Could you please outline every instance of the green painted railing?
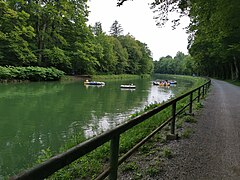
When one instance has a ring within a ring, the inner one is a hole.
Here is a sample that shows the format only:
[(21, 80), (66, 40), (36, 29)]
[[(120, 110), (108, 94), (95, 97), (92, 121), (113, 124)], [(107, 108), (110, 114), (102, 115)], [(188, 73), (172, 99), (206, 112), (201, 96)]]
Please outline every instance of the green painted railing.
[[(169, 101), (162, 105), (142, 114), (119, 126), (100, 135), (79, 144), (65, 152), (57, 155), (51, 158), (43, 163), (36, 166), (17, 175), (10, 178), (11, 179), (27, 179), (31, 180), (42, 179), (46, 178), (51, 175), (55, 172), (97, 148), (98, 147), (111, 140), (110, 153), (110, 166), (103, 173), (99, 175), (96, 179), (103, 179), (109, 176), (109, 179), (113, 180), (117, 179), (117, 174), (118, 166), (128, 158), (138, 148), (148, 140), (160, 130), (168, 124), (171, 123), (171, 134), (175, 136), (175, 124), (176, 116), (180, 114), (189, 106), (189, 113), (192, 113), (192, 105), (195, 100), (200, 101), (200, 97), (205, 95), (211, 83), (210, 79), (209, 81), (202, 85), (176, 98)], [(156, 114), (170, 106), (172, 106), (172, 116), (168, 119), (150, 134), (137, 144), (134, 147), (121, 157), (119, 159), (119, 147), (120, 135), (126, 131), (139, 124)], [(177, 102), (181, 100), (189, 95), (189, 102), (182, 108), (178, 111), (176, 111)], [(193, 98), (194, 92), (197, 92), (197, 96)]]

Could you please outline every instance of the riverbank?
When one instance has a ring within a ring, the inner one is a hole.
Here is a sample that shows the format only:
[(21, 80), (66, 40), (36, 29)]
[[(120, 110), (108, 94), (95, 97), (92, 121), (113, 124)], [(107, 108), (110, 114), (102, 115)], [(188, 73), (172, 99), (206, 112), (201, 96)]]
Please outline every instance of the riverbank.
[[(149, 78), (152, 76), (148, 74), (140, 75), (124, 74), (120, 74), (118, 75), (77, 75), (73, 76), (69, 75), (62, 75), (61, 78), (55, 80), (55, 81), (66, 82), (81, 81), (88, 80), (101, 81), (106, 80), (110, 81), (113, 80), (126, 79), (130, 79)], [(0, 73), (0, 83), (23, 83), (30, 82), (32, 81), (28, 79), (24, 79), (18, 78), (18, 77), (20, 73), (17, 75), (13, 73), (9, 73), (8, 71), (8, 77), (5, 72), (3, 74), (3, 71), (1, 75)], [(37, 82), (38, 81), (46, 81), (48, 80), (43, 80), (42, 78), (38, 78)], [(25, 78), (29, 78), (25, 75), (24, 76)], [(42, 72), (42, 75), (40, 76), (45, 76)], [(23, 76), (22, 74), (21, 76)]]
[(63, 77), (62, 77), (61, 81), (72, 81), (87, 80), (85, 79), (96, 81), (111, 80), (128, 79), (132, 79), (145, 78), (149, 78), (152, 76), (148, 74), (139, 75), (127, 74), (120, 74), (118, 75), (78, 75), (74, 76), (66, 75)]
[(119, 75), (93, 75), (92, 78), (94, 80), (108, 80), (123, 79), (132, 79), (143, 78), (141, 79), (149, 78), (152, 76), (148, 74), (137, 75), (129, 74), (121, 74)]

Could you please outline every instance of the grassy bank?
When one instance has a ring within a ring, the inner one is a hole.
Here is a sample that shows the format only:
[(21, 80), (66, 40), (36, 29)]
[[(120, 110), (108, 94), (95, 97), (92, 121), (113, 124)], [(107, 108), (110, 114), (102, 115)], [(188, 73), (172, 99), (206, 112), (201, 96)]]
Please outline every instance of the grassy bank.
[[(93, 179), (108, 165), (109, 161), (109, 143), (106, 143), (105, 145), (98, 148), (92, 152), (79, 159), (70, 165), (59, 171), (48, 179), (73, 179), (77, 178), (82, 179)], [(120, 154), (123, 154), (133, 147), (134, 145), (145, 137), (150, 133), (169, 117), (170, 117), (172, 112), (171, 106), (160, 113), (157, 114), (140, 124), (129, 130), (121, 135), (120, 144)], [(78, 134), (73, 137), (67, 144), (60, 149), (60, 152), (63, 152), (79, 143), (85, 140), (81, 138), (83, 134)], [(190, 81), (192, 81), (193, 85), (192, 89), (206, 82), (203, 78), (187, 76), (181, 76), (186, 78)], [(51, 157), (53, 154), (50, 149), (47, 149), (42, 152), (42, 156), (39, 157), (39, 163)], [(132, 117), (142, 114), (142, 113), (160, 105), (156, 103), (145, 107), (144, 111), (133, 113)], [(177, 104), (177, 108), (179, 109), (185, 105), (189, 101), (189, 97), (183, 100)], [(182, 94), (186, 92), (182, 92)]]
[(152, 77), (148, 74), (139, 75), (125, 74), (121, 74), (119, 75), (94, 75), (92, 76), (92, 80), (100, 81), (101, 80), (109, 80), (124, 79), (133, 79), (144, 78), (148, 78)]
[(93, 81), (106, 81), (104, 80), (110, 81), (122, 79), (133, 79), (146, 78), (150, 78), (151, 76), (147, 74), (143, 75), (137, 75), (125, 74), (122, 74), (118, 75), (90, 75), (80, 76), (82, 75), (76, 76), (71, 76), (67, 75), (62, 77), (61, 80), (61, 81), (65, 82), (66, 81), (74, 81), (85, 80), (87, 79)]

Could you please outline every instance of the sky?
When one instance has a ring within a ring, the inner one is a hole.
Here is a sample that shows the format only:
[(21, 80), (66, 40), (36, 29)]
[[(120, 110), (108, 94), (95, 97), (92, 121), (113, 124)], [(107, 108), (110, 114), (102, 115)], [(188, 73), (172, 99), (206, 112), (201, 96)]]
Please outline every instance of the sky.
[(89, 6), (90, 13), (88, 18), (89, 20), (88, 24), (94, 26), (95, 22), (101, 22), (103, 31), (109, 34), (110, 28), (114, 21), (117, 20), (123, 29), (123, 33), (125, 36), (128, 32), (137, 39), (143, 43), (147, 44), (152, 53), (153, 60), (159, 60), (160, 57), (164, 57), (168, 55), (174, 57), (178, 51), (188, 54), (187, 45), (187, 36), (185, 28), (188, 24), (189, 20), (187, 17), (181, 20), (181, 25), (174, 30), (172, 30), (172, 25), (170, 21), (162, 28), (156, 26), (156, 21), (153, 19), (154, 15), (148, 4), (152, 0), (138, 0), (128, 1), (124, 3), (121, 7), (117, 7), (117, 0), (89, 0), (88, 4)]

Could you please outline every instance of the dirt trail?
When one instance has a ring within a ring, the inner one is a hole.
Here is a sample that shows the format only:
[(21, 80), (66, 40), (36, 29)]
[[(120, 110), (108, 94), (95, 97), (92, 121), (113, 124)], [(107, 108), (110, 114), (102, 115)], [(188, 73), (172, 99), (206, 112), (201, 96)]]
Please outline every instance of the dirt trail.
[[(178, 141), (174, 141), (169, 144), (168, 145), (173, 153), (173, 158), (161, 161), (158, 170), (159, 172), (153, 176), (142, 176), (141, 179), (177, 179), (188, 180), (208, 179), (210, 180), (215, 179), (240, 180), (240, 87), (235, 86), (225, 82), (217, 80), (212, 80), (212, 89), (204, 102), (204, 108), (199, 115), (195, 116), (199, 121), (192, 127), (195, 132), (191, 135), (189, 139), (181, 139)], [(143, 156), (141, 161), (145, 161)], [(146, 164), (145, 166), (146, 170), (148, 168)]]

